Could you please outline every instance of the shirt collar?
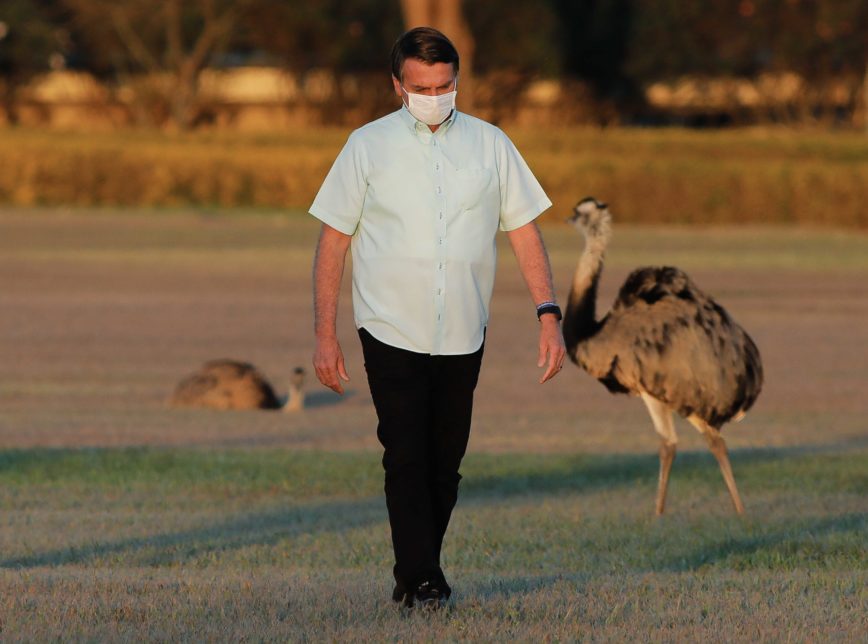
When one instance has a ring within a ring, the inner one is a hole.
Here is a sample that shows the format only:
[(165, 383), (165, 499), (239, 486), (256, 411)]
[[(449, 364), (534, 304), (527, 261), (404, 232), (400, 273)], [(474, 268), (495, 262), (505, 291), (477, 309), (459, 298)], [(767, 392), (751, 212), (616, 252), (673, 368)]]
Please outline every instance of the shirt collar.
[[(399, 113), (402, 120), (409, 129), (414, 133), (421, 132), (429, 135), (432, 134), (427, 125), (417, 120), (409, 111), (403, 101)], [(439, 127), (435, 135), (440, 132), (448, 130), (455, 120), (458, 113), (458, 109), (453, 109), (450, 115)]]

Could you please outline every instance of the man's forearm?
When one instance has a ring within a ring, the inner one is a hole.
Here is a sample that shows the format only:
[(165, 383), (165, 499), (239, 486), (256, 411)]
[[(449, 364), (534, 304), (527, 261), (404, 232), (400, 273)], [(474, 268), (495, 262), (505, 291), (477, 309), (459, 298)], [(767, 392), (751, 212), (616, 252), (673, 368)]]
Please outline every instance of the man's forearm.
[(352, 238), (326, 225), (323, 225), (316, 251), (313, 276), (314, 290), (315, 333), (318, 338), (335, 336), (336, 332), (336, 324), (338, 300), (343, 272), (345, 264), (346, 253)]
[[(532, 222), (508, 233), (509, 239), (518, 261), (520, 270), (525, 280), (536, 305), (549, 301), (554, 301), (555, 297), (550, 266), (539, 228)], [(543, 367), (548, 359), (546, 370), (539, 382), (544, 383), (561, 371), (565, 355), (565, 349), (558, 316), (554, 315), (543, 315), (540, 319), (540, 333), (538, 367)]]
[(518, 261), (519, 268), (531, 294), (535, 304), (555, 300), (555, 295), (551, 270), (539, 228), (534, 221), (519, 228), (507, 233), (511, 245)]

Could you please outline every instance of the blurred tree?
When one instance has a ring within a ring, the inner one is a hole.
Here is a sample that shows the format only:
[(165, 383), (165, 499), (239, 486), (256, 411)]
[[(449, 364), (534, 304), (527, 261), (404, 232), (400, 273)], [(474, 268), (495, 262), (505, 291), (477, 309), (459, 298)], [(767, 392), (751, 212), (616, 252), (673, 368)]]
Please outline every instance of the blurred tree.
[(444, 31), (456, 44), (462, 56), (461, 105), (466, 110), (473, 70), (499, 76), (484, 88), (492, 100), (507, 103), (535, 76), (561, 76), (589, 81), (601, 96), (624, 108), (642, 96), (637, 87), (686, 74), (752, 76), (765, 72), (795, 71), (814, 83), (830, 77), (862, 78), (865, 105), (868, 97), (868, 0), (471, 0), (221, 0), (0, 0), (0, 101), (14, 122), (17, 89), (37, 73), (49, 69), (49, 60), (130, 82), (141, 104), (150, 101), (153, 122), (171, 121), (183, 129), (194, 123), (200, 111), (197, 102), (198, 78), (205, 66), (253, 60), (282, 65), (302, 76), (314, 68), (360, 75), (362, 82), (336, 82), (337, 93), (357, 96), (359, 105), (376, 94), (389, 101), (388, 53), (397, 35), (407, 27), (428, 23)]
[(465, 13), (475, 41), (474, 71), (487, 74), (508, 70), (527, 76), (542, 76), (551, 78), (559, 75), (563, 66), (562, 55), (557, 45), (560, 33), (560, 18), (554, 8), (552, 0), (513, 0), (507, 5), (496, 0), (476, 0), (465, 5)]
[(844, 72), (863, 71), (868, 52), (868, 2), (861, 0), (699, 0), (690, 2), (675, 0), (645, 0), (633, 3), (635, 14), (629, 34), (629, 45), (624, 68), (627, 74), (641, 82), (689, 74), (752, 76), (766, 70), (793, 71), (814, 79)]
[(0, 89), (0, 101), (9, 122), (14, 124), (18, 122), (17, 100), (20, 87), (25, 84), (35, 75), (50, 70), (53, 54), (57, 54), (60, 49), (60, 30), (50, 19), (49, 13), (43, 4), (34, 0), (4, 0), (0, 7), (0, 78), (2, 82)]
[[(394, 108), (395, 102), (389, 79), (389, 53), (396, 36), (403, 30), (399, 0), (308, 0), (303, 3), (280, 1), (260, 1), (248, 13), (246, 32), (232, 45), (235, 50), (245, 47), (267, 52), (273, 61), (294, 73), (305, 87), (309, 87), (308, 82), (324, 91), (323, 80), (328, 87), (328, 92), (314, 92), (318, 97), (312, 99), (311, 94), (301, 97), (310, 101), (310, 107), (325, 123), (344, 123), (348, 113), (353, 123), (378, 117)], [(330, 74), (320, 74), (324, 70)]]
[(635, 14), (634, 0), (555, 0), (555, 6), (561, 23), (560, 46), (563, 61), (562, 66), (565, 73), (591, 82), (599, 93), (606, 95), (626, 95), (631, 87), (630, 79), (623, 73)]
[(157, 101), (164, 103), (172, 123), (182, 129), (189, 128), (195, 120), (198, 78), (213, 56), (227, 45), (238, 22), (255, 0), (164, 0), (160, 4), (148, 0), (60, 0), (70, 13), (74, 26), (92, 52), (100, 52), (117, 74), (123, 76), (135, 72), (147, 72), (152, 83), (149, 87)]
[(271, 0), (259, 0), (247, 13), (245, 34), (234, 42), (235, 47), (253, 47), (269, 52), (281, 64), (294, 72), (301, 73), (318, 68), (326, 68), (341, 72), (378, 71), (388, 75), (388, 57), (392, 44), (402, 28), (399, 0), (308, 0), (304, 2)]
[(460, 55), (460, 82), (462, 89), (458, 94), (458, 103), (463, 111), (472, 111), (474, 88), (473, 74), (474, 68), (475, 42), (462, 10), (462, 0), (401, 0), (405, 28), (410, 29), (421, 26), (433, 27), (444, 33), (454, 44)]
[(861, 71), (868, 56), (868, 3), (863, 0), (777, 0), (768, 18), (774, 22), (765, 30), (772, 44), (773, 58), (769, 61), (774, 68), (795, 70), (810, 78), (820, 78), (831, 74)]

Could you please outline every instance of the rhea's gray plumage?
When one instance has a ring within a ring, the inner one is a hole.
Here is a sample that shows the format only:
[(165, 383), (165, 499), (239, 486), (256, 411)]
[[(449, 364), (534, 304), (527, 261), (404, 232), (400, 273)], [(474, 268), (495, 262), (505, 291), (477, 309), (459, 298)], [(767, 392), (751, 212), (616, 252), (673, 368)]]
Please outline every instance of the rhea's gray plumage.
[(668, 478), (677, 440), (671, 418), (673, 410), (689, 420), (705, 436), (719, 463), (737, 511), (743, 511), (719, 428), (730, 419), (739, 420), (757, 399), (762, 386), (763, 374), (759, 352), (753, 341), (722, 307), (696, 285), (682, 270), (672, 267), (647, 267), (634, 270), (624, 282), (610, 311), (599, 321), (596, 317), (596, 297), (606, 247), (611, 235), (611, 217), (606, 205), (589, 197), (576, 204), (572, 221), (585, 237), (585, 246), (573, 280), (563, 324), (566, 346), (571, 359), (613, 392), (634, 394), (643, 397), (662, 440), (660, 484), (658, 488), (657, 511), (663, 513)]
[(287, 411), (299, 411), (303, 406), (303, 390), (304, 370), (300, 367), (295, 369), (290, 384), (288, 397), (278, 397), (273, 387), (261, 372), (249, 363), (228, 359), (220, 359), (207, 362), (200, 369), (183, 379), (176, 388), (169, 402), (172, 406), (189, 407), (200, 407), (227, 410), (260, 409), (283, 409)]

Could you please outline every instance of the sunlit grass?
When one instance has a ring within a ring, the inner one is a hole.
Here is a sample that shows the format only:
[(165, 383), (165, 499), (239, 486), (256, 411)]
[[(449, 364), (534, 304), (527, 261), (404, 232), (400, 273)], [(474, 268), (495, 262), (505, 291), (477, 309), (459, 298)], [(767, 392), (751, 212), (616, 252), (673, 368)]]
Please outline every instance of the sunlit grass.
[[(652, 455), (585, 456), (469, 455), (460, 499), (443, 560), (457, 590), (452, 610), (417, 624), (430, 637), (525, 637), (647, 634), (665, 627), (676, 637), (713, 636), (721, 625), (741, 634), (757, 631), (803, 639), (819, 634), (856, 635), (865, 605), (868, 451), (852, 450), (735, 450), (732, 460), (749, 510), (744, 520), (733, 514), (715, 463), (707, 454), (682, 454), (673, 472), (669, 515), (660, 520), (651, 516), (657, 461)], [(39, 449), (0, 452), (0, 552), (4, 636), (42, 639), (75, 633), (89, 639), (115, 632), (142, 637), (230, 637), (241, 632), (252, 638), (319, 638), (323, 635), (400, 638), (410, 624), (388, 602), (390, 549), (378, 458), (374, 453), (296, 453), (285, 450), (188, 450), (142, 449), (55, 450)], [(799, 606), (798, 620), (780, 624), (780, 615)], [(52, 608), (61, 599), (67, 610)]]

